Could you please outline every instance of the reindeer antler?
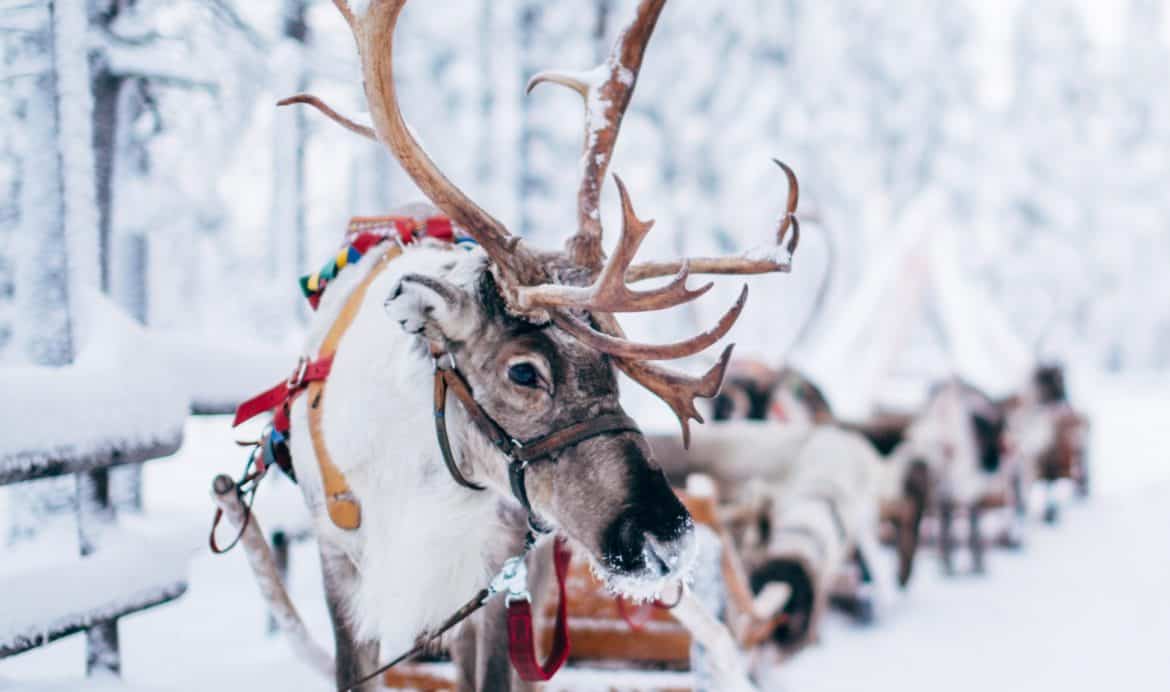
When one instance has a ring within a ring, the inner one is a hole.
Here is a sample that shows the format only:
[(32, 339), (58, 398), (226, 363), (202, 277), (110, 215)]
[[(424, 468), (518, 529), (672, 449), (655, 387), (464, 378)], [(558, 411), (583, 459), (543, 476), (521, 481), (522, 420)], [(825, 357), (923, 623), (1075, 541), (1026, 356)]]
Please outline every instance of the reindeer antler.
[(615, 176), (623, 208), (623, 229), (613, 256), (608, 260), (591, 286), (583, 287), (547, 284), (517, 290), (517, 299), (521, 308), (572, 308), (606, 312), (633, 312), (661, 310), (692, 301), (707, 292), (714, 284), (710, 283), (693, 292), (685, 287), (689, 271), (684, 260), (672, 281), (662, 288), (641, 292), (630, 290), (626, 284), (627, 271), (642, 241), (653, 226), (654, 221), (640, 221), (634, 212), (627, 188), (619, 177)]
[[(366, 96), (377, 139), (389, 147), (407, 173), (423, 193), (442, 211), (476, 240), (493, 261), (505, 290), (545, 280), (543, 256), (529, 248), (507, 230), (502, 223), (480, 207), (446, 177), (413, 136), (400, 110), (394, 80), (393, 50), (396, 25), (406, 0), (369, 0), (363, 13), (356, 12), (345, 0), (332, 0), (352, 30), (361, 60)], [(281, 104), (301, 103), (313, 106), (352, 131), (368, 137), (369, 129), (339, 114), (312, 95), (300, 95), (284, 100)]]
[(666, 0), (642, 0), (633, 23), (623, 32), (604, 64), (587, 73), (575, 73), (557, 70), (541, 72), (530, 80), (526, 90), (530, 92), (541, 83), (553, 83), (568, 87), (581, 95), (585, 102), (585, 150), (582, 175), (578, 193), (579, 230), (566, 244), (566, 250), (574, 263), (595, 270), (601, 267), (604, 255), (601, 245), (602, 232), (600, 202), (602, 188), (624, 116), (632, 97), (646, 50)]
[[(688, 377), (641, 361), (686, 357), (712, 344), (728, 332), (740, 315), (746, 295), (746, 286), (738, 301), (711, 330), (688, 341), (659, 348), (629, 343), (612, 313), (659, 309), (689, 302), (708, 290), (711, 284), (692, 292), (685, 287), (689, 274), (734, 274), (747, 275), (790, 271), (792, 255), (798, 247), (800, 235), (796, 212), (799, 201), (799, 183), (790, 166), (775, 160), (788, 178), (789, 192), (786, 209), (776, 231), (776, 245), (753, 250), (738, 257), (689, 259), (631, 265), (633, 256), (652, 224), (637, 221), (625, 185), (615, 176), (623, 206), (624, 225), (613, 257), (602, 266), (600, 203), (602, 185), (624, 117), (637, 82), (647, 45), (666, 0), (641, 0), (634, 22), (623, 32), (605, 64), (588, 73), (546, 72), (537, 75), (529, 82), (529, 91), (543, 81), (567, 86), (582, 95), (586, 103), (584, 156), (579, 194), (579, 230), (566, 246), (578, 264), (599, 270), (596, 281), (589, 288), (541, 286), (519, 290), (518, 299), (535, 307), (584, 309), (590, 311), (600, 331), (571, 316), (554, 313), (556, 324), (593, 347), (617, 357), (618, 368), (664, 400), (680, 419), (685, 444), (689, 444), (689, 420), (704, 421), (693, 403), (695, 398), (716, 396), (732, 349), (727, 348), (716, 365), (701, 378)], [(663, 288), (642, 292), (628, 288), (627, 283), (673, 275), (674, 279)], [(785, 250), (784, 242), (790, 227), (794, 233)]]
[[(792, 258), (799, 245), (801, 228), (796, 213), (799, 200), (799, 185), (796, 175), (789, 166), (776, 159), (772, 159), (786, 174), (789, 186), (789, 193), (786, 210), (778, 225), (775, 245), (754, 248), (737, 257), (711, 258), (690, 258), (682, 261), (643, 263), (631, 266), (625, 277), (629, 283), (672, 275), (687, 268), (693, 274), (726, 275), (749, 275), (769, 273), (786, 273), (790, 271)], [(794, 232), (786, 247), (784, 241), (790, 229)]]
[[(685, 285), (690, 274), (753, 274), (788, 271), (799, 239), (797, 180), (791, 169), (779, 162), (790, 182), (788, 206), (777, 232), (777, 246), (729, 258), (705, 258), (634, 265), (635, 254), (654, 223), (638, 220), (625, 184), (617, 178), (623, 213), (623, 229), (612, 258), (606, 261), (601, 244), (600, 196), (624, 115), (629, 106), (647, 47), (666, 0), (641, 0), (634, 21), (621, 35), (604, 65), (588, 73), (544, 72), (530, 80), (529, 90), (544, 82), (565, 85), (585, 99), (585, 151), (578, 197), (579, 229), (566, 243), (565, 254), (544, 253), (530, 248), (447, 179), (415, 139), (399, 108), (394, 81), (393, 56), (394, 31), (406, 0), (367, 0), (361, 11), (342, 0), (332, 0), (352, 31), (358, 48), (373, 129), (347, 118), (312, 95), (297, 95), (279, 103), (310, 105), (351, 131), (386, 144), (415, 183), (430, 200), (477, 241), (491, 259), (501, 288), (512, 309), (533, 318), (548, 319), (586, 345), (615, 357), (616, 366), (668, 403), (681, 420), (685, 442), (689, 442), (688, 420), (703, 420), (694, 404), (695, 397), (712, 397), (718, 392), (732, 348), (727, 348), (715, 366), (699, 379), (673, 373), (644, 361), (682, 358), (703, 351), (727, 334), (742, 312), (748, 289), (711, 330), (675, 344), (645, 345), (628, 341), (614, 315), (618, 313), (661, 310), (693, 301), (711, 289), (711, 283), (694, 290)], [(665, 286), (643, 291), (631, 290), (628, 283), (664, 276), (674, 276)], [(790, 226), (795, 231), (782, 258), (783, 244)], [(588, 286), (565, 284), (580, 278), (594, 282)], [(575, 268), (564, 272), (566, 262)]]

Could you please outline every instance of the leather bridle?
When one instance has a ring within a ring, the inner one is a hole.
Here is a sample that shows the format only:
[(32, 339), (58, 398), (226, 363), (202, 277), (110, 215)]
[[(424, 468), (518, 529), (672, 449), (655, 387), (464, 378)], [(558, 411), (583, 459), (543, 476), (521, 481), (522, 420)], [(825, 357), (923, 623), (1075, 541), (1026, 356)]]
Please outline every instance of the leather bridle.
[(624, 413), (608, 413), (566, 426), (546, 435), (523, 442), (511, 435), (490, 416), (476, 400), (469, 384), (456, 367), (455, 360), (449, 351), (432, 348), (432, 356), (434, 363), (434, 414), (438, 443), (446, 466), (455, 483), (472, 490), (481, 491), (487, 488), (466, 478), (460, 469), (451, 448), (446, 425), (446, 405), (448, 392), (453, 393), (475, 425), (494, 447), (508, 458), (508, 472), (512, 494), (527, 513), (530, 526), (540, 532), (547, 532), (547, 528), (537, 517), (530, 503), (525, 482), (525, 473), (530, 463), (600, 435), (640, 431), (636, 423)]

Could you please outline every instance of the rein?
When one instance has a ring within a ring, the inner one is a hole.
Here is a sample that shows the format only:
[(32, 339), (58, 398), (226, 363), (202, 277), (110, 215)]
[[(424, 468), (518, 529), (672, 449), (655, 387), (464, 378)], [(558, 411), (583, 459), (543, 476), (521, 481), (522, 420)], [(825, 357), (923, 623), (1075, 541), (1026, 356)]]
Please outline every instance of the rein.
[(394, 667), (421, 654), (444, 634), (483, 608), (496, 595), (506, 592), (506, 598), (509, 638), (509, 657), (520, 678), (528, 683), (549, 681), (568, 659), (569, 649), (565, 581), (571, 557), (571, 553), (564, 538), (557, 538), (554, 547), (554, 564), (560, 596), (553, 644), (548, 657), (542, 665), (536, 660), (531, 611), (531, 594), (527, 587), (527, 569), (524, 560), (535, 544), (534, 533), (528, 532), (523, 551), (505, 562), (487, 588), (483, 589), (432, 632), (422, 636), (411, 649), (375, 670), (350, 683), (339, 688), (338, 692), (348, 692), (382, 675)]
[(529, 527), (523, 552), (507, 560), (488, 588), (478, 593), (435, 631), (422, 637), (413, 648), (340, 690), (346, 692), (419, 655), (443, 634), (481, 609), (498, 593), (507, 592), (506, 600), (509, 658), (519, 677), (526, 682), (549, 681), (566, 661), (569, 654), (566, 579), (571, 553), (564, 538), (558, 537), (554, 547), (554, 564), (559, 597), (551, 651), (543, 664), (536, 659), (531, 595), (527, 587), (527, 568), (524, 561), (535, 542), (535, 534), (552, 531), (535, 515), (526, 490), (525, 471), (532, 462), (596, 436), (639, 430), (635, 422), (625, 414), (608, 414), (570, 425), (524, 443), (508, 433), (477, 402), (470, 386), (456, 367), (454, 356), (441, 348), (431, 347), (434, 366), (434, 415), (437, 441), (447, 470), (458, 485), (476, 491), (484, 491), (486, 487), (469, 480), (462, 472), (452, 450), (446, 424), (447, 393), (453, 393), (474, 424), (508, 460), (508, 470), (512, 494), (527, 513)]

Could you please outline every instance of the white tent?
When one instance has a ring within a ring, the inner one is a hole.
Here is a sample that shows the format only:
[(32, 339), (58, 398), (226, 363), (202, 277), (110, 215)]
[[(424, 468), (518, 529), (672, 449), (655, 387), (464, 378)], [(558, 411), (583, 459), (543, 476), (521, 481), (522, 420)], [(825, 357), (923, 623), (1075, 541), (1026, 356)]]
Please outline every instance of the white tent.
[(1033, 365), (1032, 354), (985, 291), (964, 275), (959, 262), (958, 238), (953, 227), (937, 222), (941, 200), (927, 196), (903, 217), (904, 221), (890, 237), (890, 243), (875, 257), (850, 297), (825, 311), (828, 321), (811, 342), (793, 355), (792, 362), (824, 389), (837, 414), (847, 419), (863, 419), (879, 408), (911, 409), (923, 401), (931, 383), (949, 375), (958, 375), (996, 398), (1013, 392), (1024, 382)]

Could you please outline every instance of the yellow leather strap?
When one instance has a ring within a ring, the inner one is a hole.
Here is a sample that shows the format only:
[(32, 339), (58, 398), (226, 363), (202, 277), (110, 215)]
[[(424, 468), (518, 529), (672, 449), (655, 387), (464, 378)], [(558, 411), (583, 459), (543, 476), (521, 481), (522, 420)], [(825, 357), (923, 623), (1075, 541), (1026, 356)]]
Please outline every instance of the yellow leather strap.
[[(325, 393), (327, 381), (309, 383), (307, 394), (309, 429), (313, 447), (321, 473), (328, 513), (333, 524), (344, 530), (357, 530), (361, 524), (361, 503), (352, 491), (344, 474), (334, 463), (325, 443), (322, 427)], [(333, 356), (360, 309), (371, 284), (403, 250), (397, 245), (392, 245), (374, 267), (352, 292), (338, 317), (327, 334), (318, 353), (318, 359)]]

